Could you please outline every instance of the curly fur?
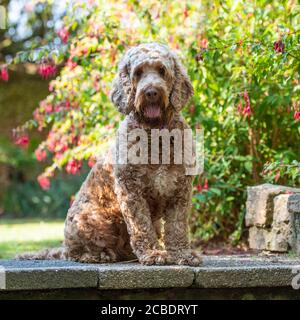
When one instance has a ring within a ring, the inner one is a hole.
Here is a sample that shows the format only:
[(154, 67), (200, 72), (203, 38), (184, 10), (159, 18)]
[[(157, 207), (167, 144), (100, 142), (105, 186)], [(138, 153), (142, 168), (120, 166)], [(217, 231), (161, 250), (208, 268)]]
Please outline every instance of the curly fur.
[[(63, 248), (45, 251), (34, 254), (25, 254), (18, 257), (28, 259), (63, 258), (83, 262), (112, 262), (128, 260), (136, 258), (145, 265), (159, 264), (176, 264), (199, 265), (201, 261), (200, 255), (190, 249), (188, 237), (188, 212), (191, 204), (192, 176), (185, 176), (185, 166), (176, 164), (114, 164), (107, 160), (103, 163), (99, 161), (92, 169), (68, 212), (65, 224), (65, 238)], [(111, 93), (111, 99), (121, 113), (127, 115), (119, 127), (130, 131), (137, 128), (148, 130), (155, 128), (182, 129), (189, 128), (179, 112), (193, 93), (193, 88), (185, 70), (175, 53), (165, 46), (157, 43), (137, 45), (127, 51), (119, 65)], [(146, 91), (155, 88), (158, 97), (154, 104), (149, 104)], [(153, 109), (157, 114), (152, 117)]]

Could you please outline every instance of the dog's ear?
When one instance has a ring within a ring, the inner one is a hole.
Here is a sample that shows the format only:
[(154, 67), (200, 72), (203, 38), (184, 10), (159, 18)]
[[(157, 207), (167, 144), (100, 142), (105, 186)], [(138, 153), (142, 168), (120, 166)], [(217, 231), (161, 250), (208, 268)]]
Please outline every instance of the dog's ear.
[(134, 102), (134, 98), (135, 94), (132, 85), (129, 74), (129, 60), (126, 53), (124, 57), (120, 62), (118, 68), (117, 74), (114, 79), (112, 85), (112, 89), (110, 93), (110, 99), (121, 113), (125, 114), (129, 114), (133, 108)]
[(173, 86), (170, 97), (170, 102), (176, 111), (180, 111), (185, 105), (188, 101), (190, 97), (194, 94), (194, 91), (190, 80), (186, 70), (179, 60), (179, 58), (174, 54), (173, 58), (174, 60), (174, 70), (175, 78)]

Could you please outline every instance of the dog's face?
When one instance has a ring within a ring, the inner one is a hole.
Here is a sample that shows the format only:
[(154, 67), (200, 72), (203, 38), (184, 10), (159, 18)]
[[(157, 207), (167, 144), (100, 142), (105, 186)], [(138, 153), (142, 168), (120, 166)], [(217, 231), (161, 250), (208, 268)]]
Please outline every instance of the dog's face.
[(179, 112), (193, 93), (193, 89), (189, 79), (185, 70), (174, 53), (169, 50), (166, 46), (154, 43), (140, 45), (129, 50), (119, 64), (118, 73), (114, 81), (111, 93), (111, 100), (116, 105), (120, 112), (127, 114), (134, 112), (140, 121), (154, 126), (168, 124), (174, 113)]
[(150, 61), (143, 62), (135, 66), (130, 77), (131, 79), (133, 90), (135, 91), (134, 108), (139, 117), (142, 121), (154, 124), (167, 121), (167, 113), (169, 105), (169, 97), (171, 89), (171, 76), (168, 72), (168, 70), (161, 60), (148, 60)]

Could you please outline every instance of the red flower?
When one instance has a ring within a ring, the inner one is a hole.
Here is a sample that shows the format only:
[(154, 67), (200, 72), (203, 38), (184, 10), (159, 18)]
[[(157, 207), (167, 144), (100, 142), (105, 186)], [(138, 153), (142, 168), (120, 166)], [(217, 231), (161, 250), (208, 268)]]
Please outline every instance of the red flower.
[(283, 40), (279, 40), (274, 42), (274, 46), (273, 47), (275, 52), (280, 53), (284, 53), (284, 51), (285, 47), (283, 42), (281, 41)]
[(8, 73), (7, 66), (5, 66), (1, 68), (1, 79), (4, 81), (8, 81), (9, 77)]
[(38, 176), (37, 180), (39, 184), (42, 189), (47, 190), (49, 189), (51, 185), (50, 180), (49, 178), (43, 175), (39, 175), (41, 176)]
[(56, 66), (52, 63), (43, 63), (39, 65), (38, 69), (38, 73), (45, 79), (46, 79), (51, 76), (54, 76), (56, 74), (57, 70)]
[(294, 118), (296, 121), (300, 120), (300, 111), (295, 111), (294, 114)]
[(183, 13), (185, 18), (189, 17), (187, 16), (189, 15), (187, 6), (185, 6)]
[(81, 161), (80, 161), (73, 159), (72, 160), (68, 160), (70, 161), (68, 162), (66, 168), (66, 172), (69, 174), (73, 174), (73, 175), (79, 172), (81, 168), (82, 164)]
[(196, 187), (198, 192), (201, 193), (202, 192), (202, 188), (201, 183), (198, 183)]
[(209, 189), (208, 180), (209, 179), (205, 179), (204, 185), (203, 188), (204, 190), (208, 190)]
[(38, 161), (44, 161), (46, 159), (47, 155), (46, 151), (43, 149), (39, 148), (35, 150), (35, 154)]
[(69, 32), (67, 28), (65, 27), (61, 28), (60, 31), (59, 29), (57, 33), (60, 38), (61, 39), (63, 43), (67, 43), (69, 38)]
[(22, 147), (27, 147), (29, 143), (29, 139), (28, 135), (24, 135), (17, 137), (15, 140), (15, 144), (20, 145)]
[(65, 102), (65, 106), (68, 110), (70, 108), (71, 104), (69, 100), (67, 99)]
[(244, 98), (245, 106), (243, 110), (243, 114), (247, 117), (250, 117), (252, 112), (251, 109), (250, 101), (248, 92), (245, 90), (244, 94)]

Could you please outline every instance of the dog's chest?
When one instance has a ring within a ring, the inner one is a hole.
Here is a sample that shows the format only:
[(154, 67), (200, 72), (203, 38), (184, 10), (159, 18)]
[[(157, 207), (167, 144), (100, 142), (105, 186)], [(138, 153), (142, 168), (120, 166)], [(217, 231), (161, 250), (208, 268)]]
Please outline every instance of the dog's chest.
[(177, 184), (177, 176), (175, 172), (171, 170), (166, 166), (160, 166), (151, 176), (151, 186), (153, 190), (161, 196), (171, 196), (178, 187)]

